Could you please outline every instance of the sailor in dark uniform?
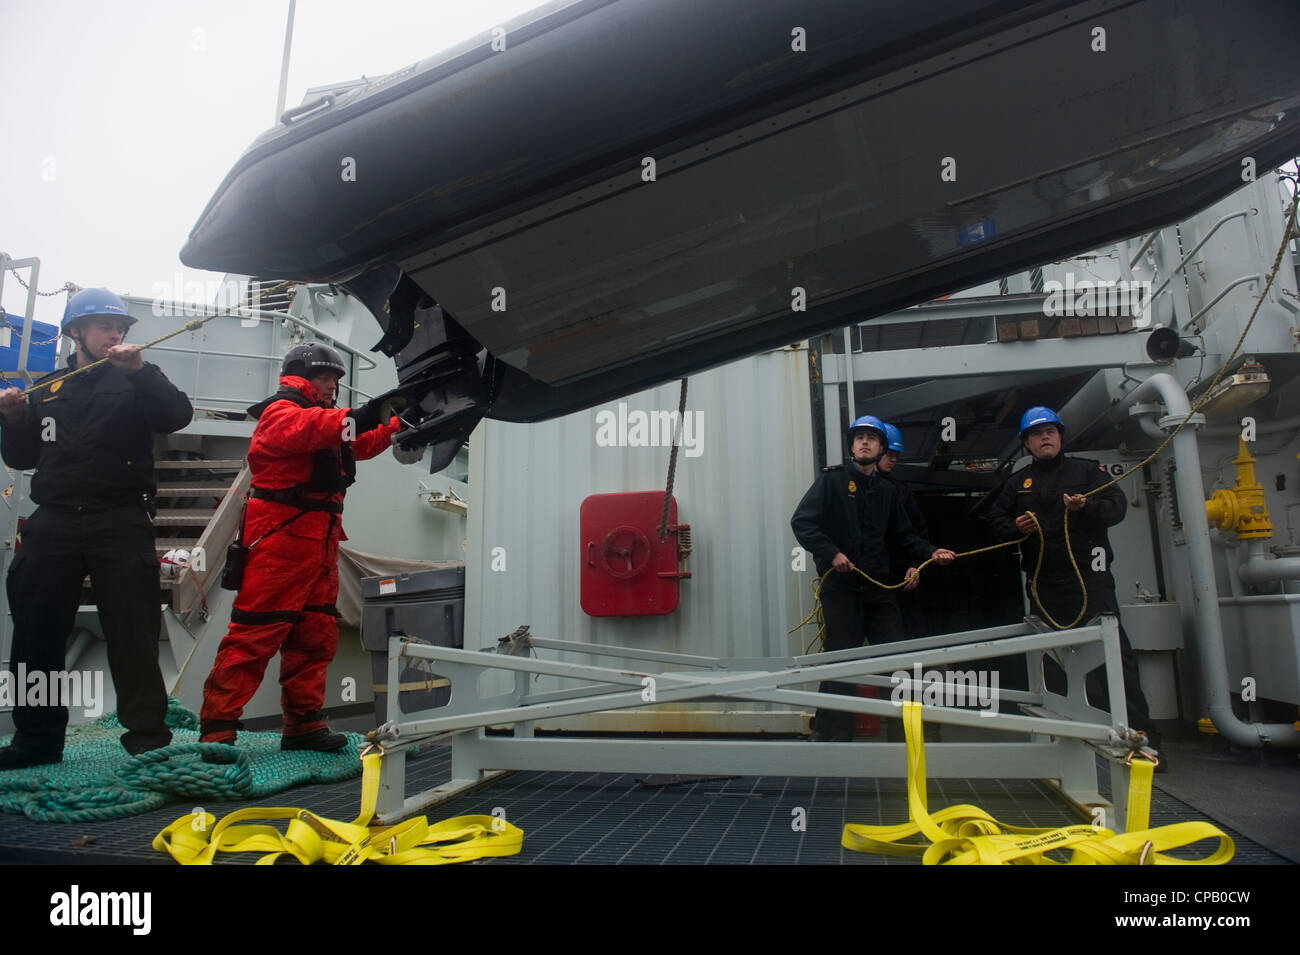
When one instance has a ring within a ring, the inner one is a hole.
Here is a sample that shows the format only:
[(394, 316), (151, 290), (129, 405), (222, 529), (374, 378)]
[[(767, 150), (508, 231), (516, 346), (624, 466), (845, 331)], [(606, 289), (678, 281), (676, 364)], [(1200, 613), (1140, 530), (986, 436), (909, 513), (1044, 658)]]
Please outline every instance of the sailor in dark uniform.
[[(1029, 409), (1021, 418), (1020, 439), (1034, 460), (1008, 480), (985, 518), (1003, 540), (1022, 533), (1032, 535), (1021, 544), (1022, 568), (1031, 579), (1038, 561), (1039, 538), (1027, 513), (1032, 511), (1041, 525), (1046, 546), (1038, 579), (1037, 600), (1029, 593), (1031, 612), (1045, 618), (1045, 611), (1059, 626), (1067, 626), (1077, 615), (1083, 599), (1075, 566), (1082, 575), (1087, 597), (1085, 622), (1100, 614), (1120, 615), (1112, 572), (1113, 554), (1106, 529), (1125, 519), (1128, 502), (1118, 485), (1094, 495), (1085, 495), (1110, 481), (1104, 467), (1094, 460), (1068, 457), (1063, 454), (1064, 425), (1052, 410), (1041, 406)], [(1153, 749), (1159, 747), (1160, 735), (1150, 717), (1147, 702), (1139, 683), (1135, 657), (1122, 623), (1119, 629), (1129, 726), (1146, 733)], [(1089, 697), (1094, 701), (1107, 699), (1100, 668), (1089, 675)], [(1074, 564), (1065, 545), (1063, 526), (1067, 509), (1070, 513), (1070, 543)], [(1104, 570), (1094, 570), (1093, 549), (1101, 547), (1105, 555)]]
[[(917, 564), (898, 549), (891, 550), (890, 583), (910, 578), (910, 582), (898, 592), (898, 601), (903, 620), (903, 631), (907, 640), (929, 635), (917, 590), (920, 580), (919, 576), (914, 576)], [(918, 502), (907, 484), (893, 473), (904, 447), (901, 432), (893, 424), (885, 423), (888, 446), (877, 467), (878, 473), (893, 484), (916, 534), (924, 539), (928, 537), (927, 522)]]
[[(790, 522), (799, 544), (813, 556), (819, 576), (833, 570), (822, 585), (821, 599), (826, 631), (824, 649), (830, 651), (902, 639), (902, 618), (893, 592), (880, 589), (852, 570), (858, 568), (878, 581), (888, 582), (891, 546), (919, 564), (932, 557), (941, 565), (951, 562), (955, 555), (949, 550), (936, 548), (915, 533), (895, 487), (877, 473), (877, 465), (886, 448), (885, 426), (878, 418), (868, 415), (858, 418), (845, 434), (853, 463), (826, 468), (803, 497)], [(852, 740), (853, 714), (823, 709), (815, 717), (814, 740)], [(821, 692), (852, 695), (852, 684), (823, 682)]]
[[(84, 577), (91, 579), (117, 696), (118, 719), (126, 729), (120, 744), (133, 755), (169, 744), (172, 734), (166, 724), (167, 692), (158, 661), (161, 607), (154, 527), (154, 435), (177, 432), (192, 421), (192, 405), (157, 366), (143, 361), (138, 347), (122, 341), (135, 321), (120, 298), (106, 289), (82, 289), (68, 300), (61, 333), (76, 344), (66, 366), (44, 377), (30, 398), (15, 388), (0, 392), (0, 454), (11, 469), (34, 469), (30, 496), (39, 506), (25, 524), (22, 545), (9, 567), (7, 586), (14, 627), (10, 666), (12, 673), (64, 673), (66, 637), (74, 628)], [(16, 705), (13, 715), (16, 732), (12, 743), (0, 751), (0, 770), (61, 762), (70, 701), (51, 699), (47, 705)]]

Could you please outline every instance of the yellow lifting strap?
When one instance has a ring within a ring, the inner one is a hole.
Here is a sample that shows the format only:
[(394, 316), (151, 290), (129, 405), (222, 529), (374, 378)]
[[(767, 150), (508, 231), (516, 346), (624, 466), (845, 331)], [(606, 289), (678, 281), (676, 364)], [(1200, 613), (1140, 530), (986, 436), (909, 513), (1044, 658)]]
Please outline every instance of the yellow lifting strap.
[[(209, 813), (193, 813), (176, 820), (153, 839), (153, 849), (169, 853), (183, 865), (211, 865), (217, 852), (264, 852), (257, 865), (272, 865), (282, 856), (288, 853), (304, 864), (356, 865), (367, 861), (395, 865), (439, 865), (486, 857), (518, 854), (522, 846), (523, 831), (497, 816), (472, 815), (455, 817), (431, 825), (423, 815), (387, 828), (373, 830), (367, 825), (374, 814), (379, 788), (381, 753), (371, 753), (362, 757), (363, 773), (360, 814), (351, 824), (323, 818), (303, 809), (280, 807), (240, 809), (218, 821)], [(269, 825), (232, 825), (245, 820), (267, 820), (290, 819), (286, 834)]]
[[(1144, 865), (1226, 864), (1236, 851), (1232, 839), (1208, 822), (1186, 822), (1148, 829), (1154, 764), (1144, 759), (1132, 760), (1126, 829), (1122, 835), (1098, 826), (1078, 825), (1055, 828), (1027, 828), (1005, 825), (974, 805), (955, 805), (930, 815), (927, 805), (925, 758), (920, 704), (904, 703), (910, 822), (887, 826), (845, 825), (841, 845), (849, 850), (890, 855), (923, 855), (923, 864)], [(1181, 859), (1165, 854), (1166, 850), (1217, 836), (1218, 847), (1210, 856), (1199, 859)], [(1062, 864), (1044, 853), (1057, 849), (1071, 849), (1070, 862)], [(927, 842), (903, 842), (919, 833)]]

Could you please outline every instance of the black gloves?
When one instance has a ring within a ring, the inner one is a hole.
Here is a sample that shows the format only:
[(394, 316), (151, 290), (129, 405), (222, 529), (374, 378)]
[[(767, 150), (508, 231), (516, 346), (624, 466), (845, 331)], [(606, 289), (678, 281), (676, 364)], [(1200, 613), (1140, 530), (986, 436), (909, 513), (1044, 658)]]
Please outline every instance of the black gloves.
[(350, 409), (345, 419), (352, 422), (354, 435), (358, 436), (378, 427), (381, 423), (380, 414), (382, 402), (379, 398), (374, 398), (359, 408)]
[(347, 415), (354, 423), (355, 434), (359, 435), (387, 423), (394, 413), (404, 408), (410, 403), (418, 402), (432, 387), (426, 382), (420, 381), (405, 384), (373, 398), (359, 408), (351, 409)]

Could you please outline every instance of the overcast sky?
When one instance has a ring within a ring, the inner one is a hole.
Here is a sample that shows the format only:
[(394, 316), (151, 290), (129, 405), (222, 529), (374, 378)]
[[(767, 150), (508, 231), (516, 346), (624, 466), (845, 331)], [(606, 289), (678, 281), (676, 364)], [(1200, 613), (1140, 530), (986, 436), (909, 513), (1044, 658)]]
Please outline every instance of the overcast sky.
[[(39, 257), (41, 290), (55, 289), (66, 281), (147, 296), (158, 281), (216, 280), (221, 276), (184, 268), (177, 254), (206, 203), (246, 146), (274, 122), (288, 0), (41, 0), (0, 0), (0, 250), (15, 258)], [(308, 87), (389, 73), (485, 31), (541, 4), (531, 0), (297, 0), (286, 104), (297, 105)], [(26, 293), (7, 275), (2, 306), (21, 316)], [(61, 294), (38, 304), (37, 320), (58, 323), (66, 299)]]

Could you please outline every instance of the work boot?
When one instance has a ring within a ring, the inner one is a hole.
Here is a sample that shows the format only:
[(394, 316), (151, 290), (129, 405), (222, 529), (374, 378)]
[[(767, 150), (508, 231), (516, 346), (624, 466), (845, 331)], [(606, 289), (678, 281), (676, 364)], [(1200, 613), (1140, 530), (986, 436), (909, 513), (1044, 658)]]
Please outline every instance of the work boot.
[(243, 721), (231, 720), (205, 720), (201, 722), (199, 743), (217, 743), (234, 746), (237, 736), (237, 731), (243, 728)]
[(203, 762), (215, 765), (230, 765), (238, 762), (238, 751), (232, 739), (229, 743), (219, 744), (221, 748), (205, 753), (202, 757)]
[[(903, 720), (894, 718), (886, 718), (882, 721), (887, 723), (887, 737), (889, 742), (906, 742), (906, 732)], [(923, 742), (942, 742), (940, 724), (935, 722), (923, 722)]]
[(281, 751), (297, 751), (304, 750), (324, 752), (335, 752), (342, 749), (347, 745), (348, 741), (345, 735), (331, 732), (325, 728), (321, 728), (309, 733), (290, 736), (282, 736)]
[(1157, 740), (1148, 744), (1149, 748), (1156, 751), (1157, 759), (1157, 764), (1154, 771), (1157, 774), (1163, 774), (1168, 772), (1170, 767), (1169, 758), (1169, 748), (1160, 746), (1158, 736)]
[(839, 742), (850, 742), (854, 740), (855, 724), (855, 715), (851, 713), (835, 712), (832, 733), (832, 740)]
[[(136, 733), (125, 734), (122, 738), (123, 748), (129, 753), (134, 756), (170, 745), (172, 741), (171, 731), (165, 731), (160, 734), (147, 735)], [(127, 742), (129, 736), (131, 742)]]
[(1146, 748), (1155, 751), (1158, 758), (1154, 773), (1163, 774), (1169, 772), (1168, 748), (1162, 745), (1162, 734), (1154, 726), (1144, 730), (1147, 737)]
[(809, 740), (816, 742), (826, 742), (831, 741), (832, 735), (827, 725), (829, 721), (825, 716), (814, 716), (811, 720), (811, 726), (812, 732)]
[(10, 770), (42, 765), (48, 765), (62, 763), (62, 751), (36, 749), (12, 744), (0, 750), (0, 770)]

